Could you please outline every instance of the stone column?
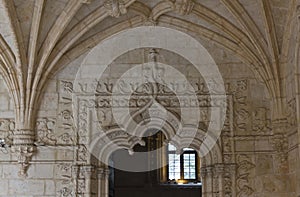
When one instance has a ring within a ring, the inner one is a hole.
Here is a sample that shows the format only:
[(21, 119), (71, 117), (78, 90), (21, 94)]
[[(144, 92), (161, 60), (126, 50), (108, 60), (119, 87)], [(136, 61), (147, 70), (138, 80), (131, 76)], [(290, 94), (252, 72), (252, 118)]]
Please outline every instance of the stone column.
[(224, 196), (224, 172), (225, 174), (224, 164), (216, 164), (214, 167), (214, 181), (215, 183), (218, 187), (215, 189), (218, 190), (213, 192), (218, 192), (220, 197)]
[(105, 167), (102, 167), (98, 168), (97, 172), (98, 178), (98, 196), (101, 197), (108, 197), (109, 195), (109, 169)]
[(91, 191), (92, 187), (91, 189), (92, 181), (92, 176), (94, 167), (92, 166), (84, 166), (82, 167), (83, 171), (85, 180), (85, 192), (84, 197), (91, 197), (92, 193), (91, 194), (92, 189)]
[(104, 197), (108, 197), (109, 195), (109, 170), (110, 169), (106, 168), (104, 170)]
[(199, 170), (201, 171), (200, 176), (201, 174), (202, 184), (202, 197), (207, 197), (206, 193), (207, 189), (207, 185), (206, 183), (207, 179), (206, 181), (207, 176), (207, 172), (205, 167), (203, 167)]
[(287, 123), (288, 122), (284, 119), (276, 119), (278, 120), (274, 120), (272, 124), (273, 128), (273, 135), (271, 139), (271, 143), (275, 152), (275, 158), (276, 162), (275, 163), (279, 164), (277, 168), (279, 174), (280, 173), (287, 173), (288, 171), (288, 153), (287, 155), (288, 147), (288, 141), (286, 133)]
[(32, 130), (26, 129), (18, 129), (14, 131), (13, 141), (13, 145), (11, 151), (16, 155), (19, 166), (19, 170), (18, 175), (23, 178), (27, 177), (27, 172), (29, 165), (29, 163), (35, 150), (34, 141), (34, 133)]
[(76, 196), (77, 196), (78, 192), (77, 190), (78, 186), (78, 182), (79, 174), (80, 167), (76, 165), (77, 166), (72, 166), (72, 177), (74, 186), (74, 190), (73, 195)]
[(103, 197), (102, 193), (103, 189), (102, 187), (103, 185), (104, 176), (104, 172), (103, 168), (98, 168), (97, 170), (98, 186), (98, 197)]
[(202, 168), (201, 169), (201, 174), (203, 182), (202, 191), (203, 197), (212, 197), (213, 195), (213, 168), (210, 166)]

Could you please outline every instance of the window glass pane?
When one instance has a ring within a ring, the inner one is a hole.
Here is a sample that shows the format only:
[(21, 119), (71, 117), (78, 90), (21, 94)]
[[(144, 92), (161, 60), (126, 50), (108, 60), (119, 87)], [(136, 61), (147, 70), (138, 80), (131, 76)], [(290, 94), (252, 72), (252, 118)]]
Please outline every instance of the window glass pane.
[(168, 155), (169, 157), (169, 178), (170, 180), (175, 179), (180, 179), (180, 155), (177, 155), (173, 153), (174, 154), (170, 154)]
[(168, 150), (171, 151), (176, 151), (176, 147), (171, 144), (168, 145)]
[(183, 162), (184, 169), (183, 167), (184, 173), (184, 179), (196, 179), (196, 158), (194, 153), (184, 153), (183, 156), (183, 161), (184, 163)]

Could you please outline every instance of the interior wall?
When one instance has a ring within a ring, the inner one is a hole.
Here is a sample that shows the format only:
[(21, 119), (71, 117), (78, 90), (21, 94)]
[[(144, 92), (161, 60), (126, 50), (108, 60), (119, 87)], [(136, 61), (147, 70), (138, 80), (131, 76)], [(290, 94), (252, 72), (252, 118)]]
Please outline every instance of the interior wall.
[[(218, 57), (217, 63), (224, 78), (229, 101), (227, 117), (220, 142), (223, 163), (227, 165), (222, 173), (224, 188), (224, 195), (231, 196), (292, 196), (295, 189), (292, 185), (287, 174), (277, 173), (280, 168), (272, 143), (272, 134), (270, 122), (270, 111), (269, 98), (265, 86), (257, 80), (247, 66), (223, 50), (211, 45), (210, 51)], [(43, 96), (39, 111), (36, 128), (37, 136), (37, 147), (38, 153), (34, 157), (28, 172), (29, 177), (25, 180), (17, 176), (18, 168), (16, 164), (16, 159), (12, 154), (0, 152), (0, 172), (2, 177), (0, 195), (5, 196), (48, 196), (71, 195), (89, 193), (93, 195), (103, 189), (98, 184), (97, 179), (102, 179), (105, 174), (97, 167), (85, 166), (85, 162), (89, 158), (87, 150), (82, 144), (75, 144), (76, 132), (74, 121), (72, 102), (73, 81), (84, 55), (75, 61), (53, 78)], [(146, 60), (148, 55), (148, 50), (136, 50), (126, 54), (115, 60), (107, 71), (107, 80), (113, 82), (127, 69)], [(164, 50), (160, 50), (163, 62), (173, 65), (187, 75), (192, 82), (201, 80), (188, 62), (179, 56)], [(5, 100), (0, 108), (1, 112), (0, 128), (2, 136), (6, 136), (13, 131), (13, 108), (10, 101)], [(210, 171), (212, 166), (203, 165), (203, 179), (212, 175), (217, 176), (218, 172)], [(9, 96), (5, 88), (1, 88), (1, 98), (8, 98)], [(294, 157), (297, 153), (292, 151), (289, 157), (289, 161), (299, 157)], [(213, 182), (213, 188), (218, 188), (221, 183)], [(290, 163), (290, 169), (297, 169)], [(86, 185), (92, 179), (90, 188)], [(296, 138), (291, 135), (291, 140)], [(31, 188), (37, 188), (34, 192)]]

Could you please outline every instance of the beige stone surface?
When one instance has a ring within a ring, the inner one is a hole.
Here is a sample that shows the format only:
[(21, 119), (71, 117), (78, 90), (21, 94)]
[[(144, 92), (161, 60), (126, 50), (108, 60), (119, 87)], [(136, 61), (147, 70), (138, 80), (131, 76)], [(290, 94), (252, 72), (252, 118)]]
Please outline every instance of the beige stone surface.
[[(210, 55), (216, 64), (224, 81), (227, 98), (227, 108), (224, 126), (216, 145), (203, 160), (201, 170), (203, 196), (244, 197), (293, 197), (300, 196), (299, 122), (300, 118), (299, 15), (299, 2), (295, 0), (252, 1), (242, 0), (107, 0), (103, 1), (93, 0), (2, 0), (0, 4), (0, 138), (5, 139), (6, 147), (0, 149), (0, 196), (6, 197), (15, 196), (107, 196), (107, 175), (106, 166), (92, 157), (89, 152), (87, 143), (94, 131), (103, 129), (99, 124), (103, 126), (109, 140), (122, 140), (129, 148), (140, 140), (136, 139), (127, 140), (128, 136), (121, 131), (116, 131), (116, 122), (113, 118), (111, 106), (107, 107), (112, 89), (125, 72), (131, 69), (148, 63), (150, 48), (135, 49), (118, 56), (108, 66), (100, 79), (89, 77), (81, 81), (75, 81), (77, 76), (97, 74), (79, 68), (86, 62), (91, 63), (90, 67), (98, 68), (102, 59), (98, 59), (97, 53), (113, 58), (123, 46), (116, 46), (113, 52), (108, 50), (96, 51), (110, 36), (120, 34), (123, 30), (147, 26), (166, 27), (186, 33), (194, 38), (195, 42), (182, 43), (183, 38), (177, 36), (177, 42), (168, 42), (168, 36), (159, 35), (151, 42), (160, 42), (175, 50), (180, 42), (180, 50), (205, 63), (205, 59), (189, 47), (194, 46), (197, 39), (201, 44), (206, 54)], [(196, 96), (202, 104), (201, 119), (196, 137), (198, 141), (193, 143), (193, 147), (199, 147), (203, 136), (200, 131), (207, 132), (207, 125), (212, 121), (209, 117), (210, 111), (223, 109), (217, 105), (208, 105), (207, 94), (207, 86), (211, 85), (216, 87), (220, 84), (206, 84), (194, 65), (179, 54), (163, 49), (157, 49), (158, 53), (157, 61), (164, 64), (171, 65), (183, 74), (197, 91)], [(159, 92), (160, 102), (167, 110), (169, 119), (174, 120), (180, 116), (180, 109), (173, 96), (164, 91)], [(123, 89), (134, 87), (147, 71), (144, 66), (139, 70), (128, 71)], [(175, 77), (177, 72), (168, 70), (169, 77), (161, 78), (171, 81), (174, 87), (186, 91), (184, 83)], [(141, 115), (138, 110), (143, 107), (140, 100), (133, 98), (131, 112)], [(138, 43), (138, 37), (131, 36), (124, 41), (129, 44)], [(196, 117), (189, 114), (185, 123), (191, 123)], [(109, 151), (110, 147), (100, 144), (101, 149)], [(193, 109), (191, 102), (186, 101), (187, 108)], [(143, 121), (136, 114), (135, 121)], [(165, 74), (163, 68), (156, 73)], [(124, 101), (118, 97), (119, 105)], [(171, 134), (172, 130), (167, 130), (165, 134)], [(95, 91), (100, 95), (92, 97)]]

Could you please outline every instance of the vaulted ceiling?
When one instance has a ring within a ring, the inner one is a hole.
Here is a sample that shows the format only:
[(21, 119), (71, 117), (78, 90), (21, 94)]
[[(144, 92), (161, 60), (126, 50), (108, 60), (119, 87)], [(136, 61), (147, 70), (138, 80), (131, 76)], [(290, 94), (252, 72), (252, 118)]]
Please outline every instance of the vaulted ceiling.
[(282, 85), (280, 79), (284, 76), (283, 69), (288, 62), (289, 52), (293, 50), (295, 39), (294, 33), (297, 32), (297, 10), (298, 0), (154, 0), (1, 0), (0, 5), (0, 71), (10, 90), (16, 105), (16, 109), (20, 109), (19, 120), (31, 119), (33, 105), (39, 98), (41, 90), (46, 86), (49, 77), (80, 55), (84, 53), (110, 35), (128, 28), (144, 25), (157, 25), (175, 28), (214, 42), (234, 53), (250, 66), (259, 78), (264, 81), (272, 98), (282, 97)]

